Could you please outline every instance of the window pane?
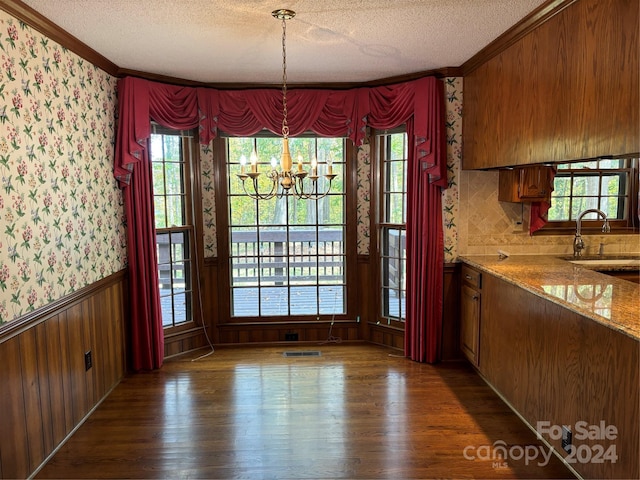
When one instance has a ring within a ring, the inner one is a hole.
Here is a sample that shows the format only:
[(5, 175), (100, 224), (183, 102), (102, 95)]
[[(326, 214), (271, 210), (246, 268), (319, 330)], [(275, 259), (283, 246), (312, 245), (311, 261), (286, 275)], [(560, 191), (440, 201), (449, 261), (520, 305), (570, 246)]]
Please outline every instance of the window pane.
[(164, 143), (164, 160), (167, 162), (181, 162), (181, 140), (180, 136), (176, 135), (163, 135)]
[[(395, 133), (379, 135), (382, 172), (380, 207), (382, 223), (404, 226), (406, 222), (406, 190), (407, 148), (406, 133)], [(380, 263), (380, 283), (381, 295), (380, 316), (386, 319), (387, 323), (404, 320), (404, 299), (406, 260), (404, 228), (380, 227), (379, 233), (381, 242)]]
[[(593, 161), (569, 163), (558, 165), (558, 172), (554, 182), (554, 188), (551, 201), (552, 205), (548, 218), (550, 223), (564, 221), (575, 221), (580, 213), (587, 209), (594, 208), (600, 209), (606, 213), (608, 218), (612, 220), (624, 220), (629, 218), (630, 198), (635, 194), (630, 191), (632, 184), (631, 172), (637, 172), (636, 159), (607, 159)], [(596, 214), (589, 214), (583, 219), (596, 221)]]
[(401, 193), (393, 193), (387, 195), (388, 201), (388, 209), (386, 222), (396, 224), (404, 224), (404, 195)]
[(183, 197), (176, 195), (168, 195), (164, 198), (166, 199), (167, 219), (168, 227), (177, 226), (181, 226), (185, 225), (184, 217), (183, 202)]
[(334, 255), (330, 256), (319, 256), (319, 284), (339, 284), (344, 282), (344, 269), (345, 259), (340, 255)]
[(288, 257), (280, 256), (262, 256), (259, 261), (259, 267), (260, 285), (284, 285), (287, 279)]
[(565, 221), (569, 220), (570, 198), (564, 197), (555, 197), (551, 203), (551, 207), (548, 212), (548, 221)]
[[(318, 285), (330, 281), (323, 277), (325, 271), (317, 252), (327, 248), (330, 254), (343, 251), (345, 215), (344, 197), (334, 183), (330, 194), (319, 200), (302, 200), (288, 194), (279, 199), (253, 201), (245, 195), (229, 195), (229, 212), (232, 226), (230, 252), (233, 316), (242, 316), (246, 313), (235, 303), (240, 285), (257, 285), (258, 310), (260, 315), (275, 316), (294, 314), (299, 315), (317, 315), (319, 311)], [(319, 160), (318, 173), (322, 176), (328, 169), (327, 159), (332, 159), (334, 172), (340, 172), (340, 182), (344, 168), (344, 139), (320, 139), (311, 137), (290, 139), (290, 149), (296, 170), (298, 153), (303, 157), (303, 168), (309, 172), (311, 159), (315, 156)], [(275, 137), (256, 137), (255, 142), (260, 160), (266, 165), (270, 157), (275, 155), (279, 162), (283, 139)], [(231, 162), (245, 145), (236, 138), (228, 138), (228, 157)], [(344, 265), (327, 273), (345, 283)], [(317, 185), (318, 191), (322, 192), (329, 187), (328, 181), (321, 176)], [(257, 264), (254, 270), (242, 269), (243, 260)], [(336, 258), (323, 259), (335, 263), (346, 261), (346, 257), (342, 255)], [(307, 178), (305, 191), (310, 191), (310, 182)], [(245, 230), (238, 230), (238, 225), (246, 226)]]
[(322, 225), (343, 224), (344, 222), (344, 196), (332, 195), (328, 195), (318, 202), (318, 224)]
[(171, 327), (193, 320), (193, 291), (194, 285), (191, 276), (193, 272), (190, 254), (190, 246), (191, 236), (188, 230), (172, 230), (172, 227), (185, 227), (188, 220), (185, 215), (185, 203), (190, 202), (189, 193), (185, 182), (188, 157), (186, 161), (182, 152), (191, 152), (185, 141), (194, 140), (191, 132), (170, 131), (164, 130), (153, 123), (152, 129), (150, 157), (152, 161), (155, 227), (164, 231), (156, 233), (159, 290), (161, 303), (163, 326)]
[(186, 293), (179, 293), (174, 295), (174, 323), (176, 324), (183, 323), (190, 319), (190, 294), (185, 292)]
[(625, 195), (626, 193), (625, 188), (621, 185), (622, 175), (603, 175), (601, 181), (601, 191), (603, 195)]
[(232, 315), (244, 317), (257, 317), (259, 314), (259, 288), (231, 288), (232, 302)]
[(245, 225), (256, 225), (257, 221), (256, 215), (257, 211), (256, 201), (245, 195), (246, 196), (230, 197), (230, 201), (233, 208), (230, 209), (230, 221), (231, 225), (236, 225), (240, 226)]
[(165, 171), (166, 194), (178, 194), (182, 193), (183, 189), (182, 168), (182, 164), (178, 163), (164, 163)]
[(394, 134), (390, 136), (391, 152), (389, 158), (391, 160), (404, 159), (407, 157), (406, 153), (406, 135), (402, 134)]
[(338, 314), (344, 312), (346, 307), (344, 303), (345, 299), (345, 294), (346, 288), (342, 285), (336, 285), (332, 286), (319, 286), (320, 306), (320, 314)]
[(164, 176), (164, 172), (163, 163), (157, 163), (153, 162), (152, 165), (153, 189), (154, 195), (164, 195), (165, 193)]
[(263, 287), (260, 291), (260, 315), (269, 316), (284, 316), (289, 314), (288, 307), (288, 287)]
[(314, 212), (313, 218), (315, 218), (315, 202), (312, 201), (294, 198), (288, 198), (288, 221), (289, 225), (305, 225), (315, 223), (309, 220), (310, 215), (308, 210), (313, 210)]
[(318, 257), (311, 255), (290, 256), (289, 267), (289, 276), (291, 285), (313, 284), (317, 284), (318, 278)]
[(259, 215), (259, 221), (261, 225), (286, 225), (287, 221), (287, 214), (288, 206), (286, 197), (279, 198), (275, 197), (270, 200), (262, 200), (257, 203), (257, 207)]
[(624, 209), (621, 209), (621, 199), (617, 197), (601, 197), (601, 209), (607, 216), (607, 218), (611, 220), (616, 219), (624, 219)]
[(291, 288), (291, 315), (314, 315), (318, 313), (318, 301), (317, 297), (318, 291), (316, 286), (296, 286)]
[(257, 285), (258, 275), (258, 257), (251, 257), (231, 258), (232, 280), (233, 286), (253, 286)]
[(173, 324), (173, 319), (172, 298), (171, 296), (167, 297), (161, 297), (161, 303), (162, 321), (163, 327), (171, 327)]
[(156, 228), (167, 228), (166, 207), (166, 202), (164, 196), (154, 196), (154, 210), (155, 224)]
[(404, 176), (406, 162), (402, 161), (397, 161), (395, 162), (389, 162), (389, 167), (388, 171), (389, 179), (387, 186), (389, 192), (403, 192), (405, 183)]

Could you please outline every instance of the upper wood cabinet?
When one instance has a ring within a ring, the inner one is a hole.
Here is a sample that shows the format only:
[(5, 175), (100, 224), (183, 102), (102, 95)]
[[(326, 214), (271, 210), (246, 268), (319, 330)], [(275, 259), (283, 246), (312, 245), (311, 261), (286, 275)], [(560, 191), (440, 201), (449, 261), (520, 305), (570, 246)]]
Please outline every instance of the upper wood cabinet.
[(549, 200), (553, 189), (553, 167), (545, 166), (535, 165), (537, 166), (518, 167), (511, 170), (499, 170), (499, 189), (498, 200), (502, 201), (523, 203), (547, 200)]
[(550, 162), (559, 162), (640, 152), (639, 45), (639, 0), (575, 0), (548, 20), (487, 61), (464, 75), (463, 156), (463, 169), (476, 169)]

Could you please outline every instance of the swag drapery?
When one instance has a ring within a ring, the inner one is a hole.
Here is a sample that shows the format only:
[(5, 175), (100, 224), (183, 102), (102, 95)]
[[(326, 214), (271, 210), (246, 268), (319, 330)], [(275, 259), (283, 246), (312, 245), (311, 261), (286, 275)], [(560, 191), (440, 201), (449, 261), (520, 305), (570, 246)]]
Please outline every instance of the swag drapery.
[[(310, 130), (321, 136), (346, 136), (358, 146), (363, 143), (367, 126), (382, 129), (392, 128), (406, 123), (410, 147), (408, 152), (407, 269), (407, 314), (405, 332), (405, 356), (417, 361), (438, 361), (442, 312), (443, 250), (440, 189), (447, 187), (444, 129), (444, 98), (442, 82), (433, 76), (388, 86), (335, 91), (318, 89), (290, 89), (287, 95), (288, 123), (292, 137)], [(266, 128), (279, 135), (282, 123), (282, 92), (277, 89), (255, 89), (236, 91), (167, 85), (127, 76), (118, 82), (119, 118), (116, 142), (114, 175), (123, 189), (128, 235), (129, 279), (131, 297), (130, 356), (135, 371), (159, 368), (163, 361), (163, 332), (158, 287), (151, 173), (148, 151), (152, 120), (168, 128), (187, 129), (198, 127), (200, 142), (206, 145), (221, 131), (231, 135), (250, 136)]]

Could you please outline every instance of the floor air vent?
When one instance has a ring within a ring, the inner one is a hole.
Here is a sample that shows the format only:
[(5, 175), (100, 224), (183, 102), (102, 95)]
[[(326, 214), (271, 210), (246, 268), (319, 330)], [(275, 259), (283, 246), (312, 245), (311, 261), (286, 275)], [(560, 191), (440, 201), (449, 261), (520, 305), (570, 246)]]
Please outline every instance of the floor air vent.
[(319, 351), (286, 351), (282, 353), (286, 357), (316, 357), (321, 356), (321, 352)]

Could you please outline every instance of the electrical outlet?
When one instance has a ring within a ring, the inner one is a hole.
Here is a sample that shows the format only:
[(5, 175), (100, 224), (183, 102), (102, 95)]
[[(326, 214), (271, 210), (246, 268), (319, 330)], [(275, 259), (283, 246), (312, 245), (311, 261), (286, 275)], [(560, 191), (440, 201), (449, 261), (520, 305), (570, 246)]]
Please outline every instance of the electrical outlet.
[(298, 341), (298, 333), (288, 332), (289, 333), (285, 333), (285, 341)]
[(562, 447), (565, 451), (569, 453), (571, 452), (572, 438), (572, 433), (570, 429), (566, 426), (562, 426)]
[(89, 349), (89, 351), (85, 352), (84, 357), (85, 367), (85, 371), (87, 371), (92, 368), (92, 353)]

